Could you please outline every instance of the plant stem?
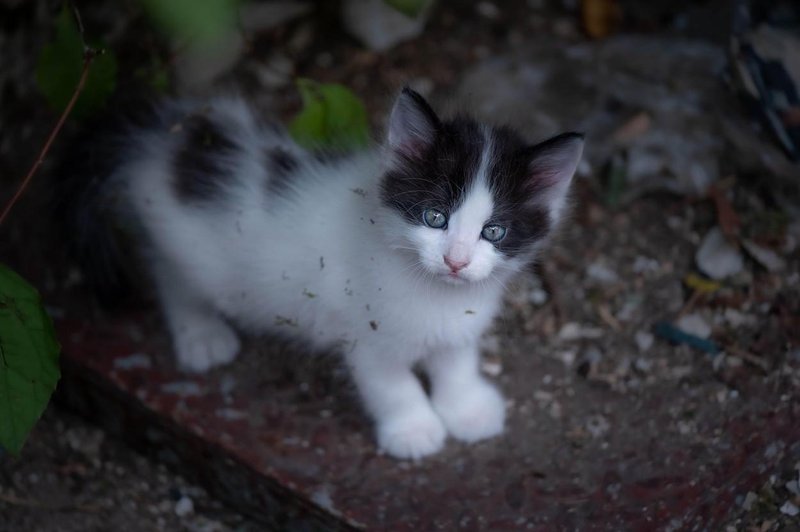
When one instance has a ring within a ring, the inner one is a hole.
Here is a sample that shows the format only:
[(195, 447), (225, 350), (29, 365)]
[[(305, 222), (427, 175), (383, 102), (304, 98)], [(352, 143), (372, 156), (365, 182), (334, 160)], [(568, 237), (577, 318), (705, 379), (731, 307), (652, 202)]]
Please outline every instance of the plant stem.
[(1, 226), (12, 208), (16, 203), (26, 189), (34, 175), (43, 162), (51, 146), (61, 129), (68, 116), (72, 110), (85, 84), (91, 63), (98, 53), (94, 50), (90, 49), (86, 49), (84, 53), (82, 70), (81, 75), (70, 100), (61, 115), (34, 163), (13, 196), (5, 206), (0, 217), (0, 224)]

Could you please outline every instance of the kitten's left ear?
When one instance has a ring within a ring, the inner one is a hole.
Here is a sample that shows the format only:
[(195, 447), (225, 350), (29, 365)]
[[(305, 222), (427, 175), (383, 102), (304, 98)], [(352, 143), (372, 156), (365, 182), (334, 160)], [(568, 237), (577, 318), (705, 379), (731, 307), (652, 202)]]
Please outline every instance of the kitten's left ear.
[(397, 98), (390, 116), (388, 130), (388, 144), (391, 150), (405, 157), (413, 159), (421, 158), (433, 144), (440, 127), (440, 121), (429, 105), (421, 95), (406, 87)]
[(529, 188), (532, 200), (549, 206), (554, 219), (558, 220), (567, 196), (568, 189), (581, 158), (584, 145), (584, 135), (579, 133), (564, 133), (534, 146), (529, 149)]

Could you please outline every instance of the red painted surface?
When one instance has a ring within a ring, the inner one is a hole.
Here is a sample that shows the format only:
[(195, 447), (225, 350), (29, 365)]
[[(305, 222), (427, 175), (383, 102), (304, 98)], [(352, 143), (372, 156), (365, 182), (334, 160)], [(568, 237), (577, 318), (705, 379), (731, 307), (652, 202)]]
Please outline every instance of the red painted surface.
[[(125, 320), (100, 323), (58, 321), (65, 356), (65, 399), (125, 437), (155, 449), (168, 461), (195, 469), (212, 490), (249, 513), (265, 512), (265, 522), (288, 524), (275, 514), (291, 507), (296, 520), (312, 514), (312, 528), (353, 527), (380, 530), (522, 529), (547, 530), (557, 528), (651, 530), (669, 526), (714, 528), (736, 513), (737, 498), (758, 487), (779, 464), (799, 451), (800, 425), (797, 405), (760, 401), (719, 412), (717, 406), (700, 402), (696, 433), (683, 437), (668, 430), (670, 400), (661, 390), (642, 391), (633, 404), (630, 396), (585, 387), (565, 408), (565, 418), (554, 421), (543, 412), (511, 408), (508, 431), (500, 438), (472, 446), (450, 443), (443, 453), (417, 464), (396, 461), (377, 453), (370, 428), (344, 378), (331, 376), (337, 365), (306, 358), (276, 364), (268, 354), (252, 349), (230, 367), (204, 375), (185, 374), (174, 368), (163, 331), (142, 332), (153, 319), (134, 315)], [(520, 404), (531, 391), (528, 383), (541, 381), (542, 364), (534, 361), (513, 361), (502, 384), (507, 396)], [(569, 438), (570, 428), (583, 407), (605, 411), (614, 427), (603, 441)], [(117, 405), (103, 416), (103, 401)], [(85, 391), (93, 393), (94, 400), (79, 399)], [(679, 386), (666, 391), (680, 394)]]

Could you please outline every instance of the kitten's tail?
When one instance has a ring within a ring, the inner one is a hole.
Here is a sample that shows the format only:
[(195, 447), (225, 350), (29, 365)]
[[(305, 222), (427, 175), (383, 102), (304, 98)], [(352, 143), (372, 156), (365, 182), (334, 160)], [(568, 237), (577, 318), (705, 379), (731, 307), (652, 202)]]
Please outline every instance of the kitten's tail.
[(120, 181), (114, 177), (124, 160), (126, 118), (106, 116), (87, 123), (62, 153), (54, 172), (52, 210), (70, 255), (81, 271), (83, 280), (103, 306), (119, 307), (136, 301), (133, 279), (136, 270), (133, 249), (125, 245), (126, 235), (119, 225), (118, 213), (122, 199)]

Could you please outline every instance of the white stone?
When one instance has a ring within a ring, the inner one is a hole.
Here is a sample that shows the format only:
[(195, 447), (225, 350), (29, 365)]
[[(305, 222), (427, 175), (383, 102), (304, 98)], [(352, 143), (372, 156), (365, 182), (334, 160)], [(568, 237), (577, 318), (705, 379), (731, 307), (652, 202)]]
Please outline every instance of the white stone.
[(558, 335), (561, 340), (570, 341), (585, 339), (595, 339), (603, 336), (603, 330), (599, 328), (583, 326), (575, 322), (568, 322), (559, 331)]
[(719, 227), (715, 226), (704, 237), (695, 257), (698, 268), (705, 274), (714, 279), (720, 280), (738, 273), (743, 270), (743, 259), (741, 253), (727, 241)]
[(757, 320), (755, 316), (741, 312), (732, 308), (726, 308), (723, 315), (724, 320), (730, 325), (734, 327), (738, 327), (746, 325), (754, 325)]
[(750, 511), (753, 505), (758, 499), (757, 495), (751, 491), (746, 494), (746, 495), (742, 503), (742, 508), (746, 511)]
[(781, 513), (794, 517), (800, 514), (800, 509), (794, 504), (790, 501), (786, 501), (780, 508)]
[(594, 262), (587, 267), (586, 274), (588, 278), (603, 284), (611, 284), (619, 281), (619, 277), (616, 272), (615, 272), (606, 266), (598, 262)]
[(685, 332), (701, 338), (706, 339), (710, 337), (712, 331), (711, 327), (701, 315), (697, 314), (691, 314), (687, 315), (684, 315), (675, 322), (675, 326)]
[(654, 342), (654, 337), (651, 333), (644, 331), (637, 331), (634, 337), (635, 341), (640, 352), (645, 352), (649, 350), (652, 346)]
[(785, 270), (786, 266), (786, 261), (776, 253), (773, 250), (763, 247), (748, 239), (743, 239), (742, 244), (743, 246), (750, 256), (751, 256), (766, 269), (770, 272), (779, 272)]
[(192, 499), (187, 496), (182, 496), (175, 505), (174, 510), (175, 514), (180, 517), (183, 517), (188, 515), (194, 513), (194, 507)]

